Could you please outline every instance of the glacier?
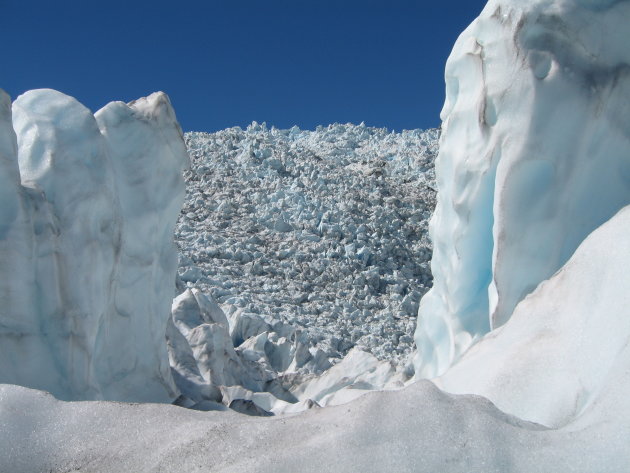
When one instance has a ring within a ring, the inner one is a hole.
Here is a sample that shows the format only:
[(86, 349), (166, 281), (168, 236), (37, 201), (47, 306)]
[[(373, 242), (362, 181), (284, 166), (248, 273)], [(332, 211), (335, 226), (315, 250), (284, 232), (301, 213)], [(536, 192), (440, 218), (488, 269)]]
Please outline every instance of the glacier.
[[(354, 348), (334, 367), (287, 392), (273, 383), (265, 366), (285, 370), (288, 352), (296, 359), (307, 359), (285, 336), (269, 334), (270, 325), (242, 310), (226, 313), (208, 294), (182, 283), (168, 313), (174, 280), (169, 281), (169, 299), (162, 291), (134, 296), (146, 298), (134, 306), (124, 291), (129, 284), (150, 292), (176, 273), (170, 232), (182, 190), (181, 173), (187, 162), (181, 134), (165, 95), (157, 94), (135, 104), (112, 104), (110, 114), (93, 116), (72, 99), (53, 91), (35, 91), (16, 100), (12, 119), (10, 99), (0, 92), (0, 175), (3, 204), (0, 214), (0, 262), (14, 268), (14, 278), (0, 279), (2, 381), (27, 385), (0, 384), (0, 451), (1, 471), (289, 471), (594, 472), (626, 472), (630, 463), (627, 440), (630, 435), (630, 350), (629, 283), (630, 161), (628, 52), (630, 0), (491, 0), (478, 18), (460, 37), (446, 66), (447, 95), (437, 168), (438, 204), (432, 223), (434, 288), (420, 302), (417, 332), (416, 378), (426, 377), (402, 389), (367, 393), (375, 387), (401, 387), (391, 369), (373, 356)], [(119, 377), (99, 384), (121, 360), (98, 357), (117, 351), (140, 359), (138, 373), (117, 373), (123, 377), (159, 373), (146, 383), (157, 400), (170, 399), (180, 390), (176, 403), (198, 411), (162, 404), (129, 404), (105, 402), (65, 402), (41, 391), (49, 388), (60, 399), (99, 398), (110, 384), (120, 393)], [(173, 218), (155, 221), (152, 215), (137, 215), (156, 240), (136, 248), (136, 240), (125, 242), (125, 216), (135, 216), (133, 205), (124, 201), (137, 181), (148, 187), (164, 180), (172, 185), (156, 191), (157, 205), (145, 202), (140, 206)], [(140, 338), (148, 350), (138, 355), (127, 336), (139, 327), (130, 321), (111, 322), (124, 344), (113, 348), (98, 321), (117, 321), (131, 305), (144, 311), (158, 310)], [(70, 170), (90, 186), (58, 193), (63, 168), (85, 151), (87, 165)], [(164, 174), (158, 177), (133, 168), (134, 159), (143, 161), (149, 152), (164, 160)], [(79, 241), (71, 253), (62, 225), (68, 225), (68, 238), (90, 237), (91, 252)], [(84, 214), (85, 231), (78, 232), (65, 209)], [(87, 289), (67, 285), (69, 268), (86, 280)], [(103, 272), (88, 274), (83, 258), (95, 258)], [(287, 234), (290, 221), (275, 219), (272, 230)], [(115, 153), (132, 157), (117, 165), (106, 165)], [(68, 301), (68, 318), (59, 317), (59, 301)], [(259, 415), (275, 411), (276, 417), (245, 417), (233, 411)], [(207, 275), (193, 269), (185, 276), (196, 281)], [(168, 356), (172, 373), (163, 370)], [(142, 136), (142, 144), (126, 136)], [(80, 205), (84, 199), (94, 212)]]
[(2, 231), (0, 235), (2, 265), (0, 369), (0, 380), (48, 391), (66, 400), (97, 399), (167, 402), (178, 396), (170, 371), (164, 336), (173, 295), (177, 256), (172, 234), (185, 191), (181, 173), (189, 164), (182, 133), (166, 94), (158, 93), (129, 104), (113, 102), (94, 114), (74, 99), (54, 90), (42, 89), (27, 92), (13, 102), (2, 92)]
[[(3, 238), (7, 268), (14, 266), (24, 271), (6, 279), (4, 309), (6, 365), (0, 368), (0, 381), (49, 391), (60, 399), (170, 402), (202, 410), (231, 408), (254, 414), (293, 412), (341, 402), (367, 390), (400, 388), (409, 377), (403, 367), (360, 350), (370, 349), (406, 363), (415, 306), (430, 276), (426, 262), (430, 255), (424, 227), (414, 233), (412, 223), (426, 223), (426, 218), (411, 218), (417, 208), (427, 217), (435, 191), (420, 192), (425, 183), (410, 182), (418, 171), (430, 182), (437, 131), (393, 133), (360, 125), (336, 125), (310, 132), (270, 129), (254, 124), (246, 130), (188, 135), (197, 167), (185, 174), (191, 185), (185, 205), (182, 172), (189, 166), (182, 133), (166, 95), (159, 93), (127, 104), (113, 101), (94, 114), (74, 99), (53, 90), (35, 90), (20, 96), (12, 105), (5, 95), (7, 186), (6, 224), (11, 234)], [(256, 221), (257, 213), (236, 216), (253, 205), (239, 190), (254, 172), (261, 178), (257, 194), (262, 228), (266, 217), (282, 206), (289, 230), (259, 230), (256, 239), (246, 227)], [(353, 196), (357, 214), (339, 212), (338, 202), (325, 197), (328, 190), (347, 196), (352, 184), (363, 190), (373, 180), (378, 184), (369, 195), (362, 191)], [(179, 214), (178, 243), (190, 246), (196, 265), (183, 254), (181, 275), (176, 282), (177, 253), (173, 241), (174, 222)], [(246, 286), (237, 277), (238, 268), (224, 261), (262, 266)], [(310, 276), (321, 276), (296, 286), (292, 265), (306, 265)], [(224, 161), (215, 159), (213, 143), (231, 143), (231, 152)], [(209, 259), (208, 243), (222, 244), (227, 258)], [(260, 307), (244, 301), (262, 287), (266, 294)], [(219, 283), (216, 298), (199, 290), (224, 279), (227, 273), (233, 280)], [(212, 195), (209, 176), (223, 185)], [(405, 239), (414, 238), (414, 248), (402, 250)], [(291, 176), (293, 194), (281, 191)], [(397, 178), (406, 182), (399, 193), (393, 186)], [(338, 164), (347, 168), (343, 176), (337, 173)], [(337, 307), (329, 314), (331, 295)], [(290, 304), (277, 311), (279, 300)], [(361, 321), (371, 322), (368, 329), (361, 328)], [(306, 185), (315, 180), (315, 193)], [(343, 287), (331, 279), (341, 276)], [(328, 338), (321, 329), (324, 322), (328, 329)], [(244, 172), (234, 179), (235, 168)], [(276, 256), (280, 267), (271, 267)]]
[(467, 348), (486, 333), (506, 323), (517, 304), (565, 264), (583, 239), (630, 201), (630, 134), (626, 125), (630, 119), (630, 53), (627, 49), (630, 3), (623, 1), (575, 1), (490, 1), (479, 16), (458, 39), (446, 65), (446, 101), (441, 115), (443, 132), (437, 161), (438, 201), (430, 229), (434, 245), (432, 264), (435, 285), (421, 303), (415, 337), (417, 346), (416, 373), (429, 378), (444, 373)]
[[(174, 234), (180, 251), (179, 275), (182, 283), (212, 296), (231, 317), (239, 310), (247, 320), (265, 319), (259, 330), (280, 331), (290, 339), (290, 327), (300, 331), (300, 343), (306, 350), (317, 350), (334, 364), (356, 346), (382, 359), (405, 365), (412, 350), (418, 302), (431, 285), (430, 262), (431, 250), (426, 223), (435, 205), (433, 162), (437, 151), (438, 130), (407, 130), (397, 132), (361, 125), (335, 124), (309, 131), (294, 127), (284, 130), (254, 122), (243, 129), (236, 127), (212, 133), (191, 132), (184, 134), (191, 158), (191, 169), (185, 173), (187, 196)], [(235, 337), (236, 346), (243, 341)]]

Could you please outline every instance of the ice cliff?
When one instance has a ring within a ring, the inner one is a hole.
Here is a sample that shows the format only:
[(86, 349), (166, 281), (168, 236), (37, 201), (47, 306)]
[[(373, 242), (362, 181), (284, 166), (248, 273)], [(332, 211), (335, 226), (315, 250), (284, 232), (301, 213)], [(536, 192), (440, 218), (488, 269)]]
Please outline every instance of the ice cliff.
[[(630, 40), (630, 2), (603, 0), (541, 1), (491, 0), (481, 14), (459, 38), (446, 65), (446, 101), (442, 111), (443, 131), (437, 163), (438, 204), (430, 226), (434, 247), (432, 266), (435, 286), (421, 302), (415, 339), (418, 347), (416, 373), (427, 378), (444, 372), (476, 339), (508, 322), (516, 306), (567, 262), (580, 243), (630, 201), (630, 52), (626, 46)], [(520, 319), (533, 316), (517, 309)]]
[(169, 401), (176, 396), (164, 339), (170, 310), (177, 259), (172, 233), (184, 195), (182, 172), (188, 162), (183, 136), (167, 97), (161, 92), (131, 103), (112, 102), (94, 115), (73, 98), (52, 90), (34, 90), (19, 97), (12, 106), (6, 93), (0, 92), (0, 142), (2, 206), (0, 216), (0, 381), (46, 390), (63, 399), (104, 399), (134, 401)]
[(437, 148), (437, 130), (406, 130), (400, 133), (361, 125), (335, 124), (309, 131), (294, 127), (284, 130), (254, 122), (244, 129), (236, 127), (212, 133), (186, 133), (185, 138), (191, 158), (191, 169), (184, 173), (188, 191), (174, 235), (180, 250), (179, 285), (183, 292), (175, 299), (168, 334), (169, 351), (176, 381), (182, 393), (177, 403), (198, 409), (221, 408), (212, 402), (253, 413), (258, 409), (279, 413), (343, 402), (373, 389), (400, 388), (409, 375), (408, 366), (419, 299), (430, 287), (428, 219), (435, 202), (433, 163)]

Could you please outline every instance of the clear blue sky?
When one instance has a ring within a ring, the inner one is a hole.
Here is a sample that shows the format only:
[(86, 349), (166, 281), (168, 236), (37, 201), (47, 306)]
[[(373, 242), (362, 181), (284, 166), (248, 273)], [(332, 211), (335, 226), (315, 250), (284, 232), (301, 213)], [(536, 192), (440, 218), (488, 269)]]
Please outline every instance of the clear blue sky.
[(353, 122), (394, 129), (427, 128), (439, 125), (439, 113), (444, 97), (443, 65), (459, 33), (476, 17), (486, 3), (481, 0), (455, 0), (450, 2), (411, 0), (290, 0), (127, 1), (109, 0), (56, 1), (0, 0), (0, 84), (13, 98), (31, 88), (50, 87), (74, 96), (94, 111), (111, 100), (129, 101), (157, 90), (169, 93), (184, 131), (212, 131), (238, 125), (243, 126), (254, 120), (286, 128), (295, 124), (306, 129), (335, 122)]

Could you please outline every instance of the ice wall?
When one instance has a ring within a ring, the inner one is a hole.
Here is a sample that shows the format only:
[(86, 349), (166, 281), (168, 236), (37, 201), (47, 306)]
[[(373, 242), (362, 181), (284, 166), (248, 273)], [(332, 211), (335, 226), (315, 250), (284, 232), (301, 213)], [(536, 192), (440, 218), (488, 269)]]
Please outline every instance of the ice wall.
[(27, 189), (21, 187), (17, 158), (17, 140), (12, 124), (11, 101), (8, 95), (0, 89), (0, 329), (0, 379), (4, 382), (16, 382), (20, 380), (19, 371), (14, 365), (25, 362), (25, 355), (29, 354), (42, 360), (44, 380), (47, 372), (48, 355), (45, 349), (33, 334), (39, 330), (37, 318), (35, 312), (35, 286), (34, 267), (32, 263), (34, 232), (32, 217), (32, 207), (29, 202)]
[(13, 103), (12, 116), (8, 96), (1, 94), (0, 137), (2, 204), (0, 227), (0, 277), (2, 304), (0, 308), (0, 381), (48, 390), (61, 399), (104, 399), (134, 401), (169, 401), (177, 394), (171, 377), (164, 337), (170, 309), (176, 265), (172, 231), (185, 193), (181, 173), (188, 161), (181, 131), (166, 96), (160, 92), (131, 104), (111, 103), (95, 115), (74, 99), (56, 91), (44, 89), (27, 92)]
[[(117, 282), (113, 296), (115, 314), (104, 322), (102, 342), (97, 348), (100, 355), (97, 369), (109, 382), (104, 387), (107, 399), (126, 393), (147, 392), (172, 391), (169, 361), (164, 339), (174, 293), (174, 279), (177, 268), (177, 251), (173, 238), (174, 228), (186, 194), (182, 173), (189, 163), (182, 132), (168, 98), (164, 93), (155, 93), (130, 103), (111, 102), (95, 114), (97, 124), (109, 145), (119, 201), (122, 226)], [(130, 336), (133, 341), (125, 350), (120, 349), (119, 340)], [(121, 369), (130, 374), (122, 378), (115, 376)], [(146, 373), (153, 373), (148, 379)]]
[(564, 264), (587, 235), (630, 201), (630, 58), (629, 1), (578, 0), (550, 1), (491, 0), (481, 14), (459, 38), (446, 66), (446, 101), (442, 111), (443, 131), (437, 164), (438, 204), (432, 223), (434, 287), (421, 302), (416, 335), (418, 350), (415, 369), (421, 377), (441, 374), (471, 343), (492, 328), (499, 327), (509, 319), (516, 305)]
[[(22, 184), (33, 190), (34, 254), (23, 264), (32, 266), (34, 273), (33, 313), (37, 316), (37, 333), (42, 335), (40, 343), (50, 351), (47, 363), (53, 364), (45, 371), (50, 375), (58, 376), (64, 392), (77, 393), (80, 397), (94, 398), (100, 389), (92, 371), (93, 348), (97, 342), (101, 323), (111, 314), (110, 304), (121, 224), (116, 212), (114, 181), (107, 145), (91, 112), (74, 99), (59, 92), (48, 90), (34, 90), (21, 96), (13, 103), (13, 125), (18, 138), (18, 162)], [(33, 360), (32, 370), (39, 376), (40, 364)], [(18, 376), (30, 378), (34, 373), (22, 372)], [(22, 371), (22, 363), (15, 363), (14, 369)], [(16, 346), (14, 356), (24, 350)]]

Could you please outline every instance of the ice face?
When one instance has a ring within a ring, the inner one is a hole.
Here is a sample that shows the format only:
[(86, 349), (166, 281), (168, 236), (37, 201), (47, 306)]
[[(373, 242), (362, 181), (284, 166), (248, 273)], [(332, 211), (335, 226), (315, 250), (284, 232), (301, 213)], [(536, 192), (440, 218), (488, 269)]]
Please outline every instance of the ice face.
[(17, 140), (12, 124), (11, 101), (7, 94), (0, 90), (0, 268), (2, 275), (0, 279), (0, 358), (0, 378), (3, 382), (16, 383), (20, 381), (20, 370), (15, 368), (15, 364), (24, 363), (24, 354), (31, 353), (35, 357), (40, 356), (45, 363), (47, 357), (46, 350), (32, 334), (38, 330), (38, 322), (35, 312), (35, 283), (33, 260), (34, 234), (32, 211), (26, 189), (21, 186), (17, 155)]
[(181, 131), (165, 94), (158, 93), (128, 105), (113, 102), (95, 115), (74, 99), (56, 91), (46, 89), (27, 92), (13, 103), (12, 116), (8, 96), (0, 94), (0, 176), (3, 192), (0, 228), (1, 288), (2, 361), (0, 365), (0, 381), (48, 390), (61, 399), (104, 399), (134, 401), (170, 401), (177, 395), (170, 373), (164, 336), (170, 310), (176, 266), (176, 254), (171, 235), (183, 197), (182, 172), (188, 161)]
[(116, 212), (114, 178), (106, 143), (91, 112), (73, 98), (52, 90), (34, 90), (21, 96), (13, 103), (13, 123), (18, 139), (18, 159), (22, 184), (38, 193), (35, 210), (36, 218), (43, 222), (43, 231), (35, 229), (35, 297), (39, 323), (44, 334), (42, 343), (50, 349), (50, 361), (57, 367), (64, 385), (62, 398), (75, 393), (82, 398), (95, 398), (99, 393), (98, 381), (92, 371), (94, 350), (102, 324), (110, 315), (115, 265), (120, 237), (121, 221)]
[[(160, 92), (127, 104), (113, 101), (95, 114), (96, 121), (111, 150), (111, 160), (116, 179), (116, 187), (123, 225), (119, 253), (119, 267), (116, 276), (117, 282), (113, 298), (115, 314), (103, 324), (103, 336), (98, 347), (100, 364), (96, 371), (107, 373), (108, 383), (104, 385), (106, 399), (112, 399), (127, 391), (134, 393), (143, 392), (148, 399), (156, 393), (174, 393), (164, 338), (174, 292), (174, 281), (177, 265), (177, 252), (173, 240), (174, 227), (184, 199), (185, 189), (182, 174), (189, 162), (181, 130), (167, 96)], [(125, 350), (120, 348), (120, 338), (130, 338), (135, 341)], [(120, 371), (128, 374), (123, 377), (115, 375)]]
[(630, 134), (626, 125), (630, 119), (630, 54), (628, 50), (630, 2), (578, 1), (550, 2), (490, 1), (478, 19), (460, 36), (446, 65), (446, 102), (442, 111), (443, 133), (437, 162), (438, 204), (430, 226), (434, 247), (432, 266), (435, 286), (421, 302), (415, 339), (418, 347), (417, 374), (430, 377), (444, 372), (475, 339), (506, 322), (519, 302), (565, 263), (585, 237), (630, 201)]

